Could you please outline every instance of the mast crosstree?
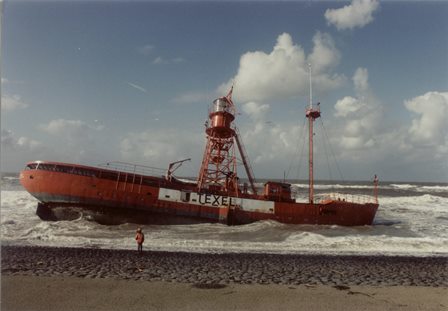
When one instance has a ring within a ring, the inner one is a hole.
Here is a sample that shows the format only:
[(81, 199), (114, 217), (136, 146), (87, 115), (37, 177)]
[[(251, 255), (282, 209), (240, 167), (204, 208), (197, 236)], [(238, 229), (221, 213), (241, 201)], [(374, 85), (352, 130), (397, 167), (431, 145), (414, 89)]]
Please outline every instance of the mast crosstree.
[(308, 118), (309, 128), (309, 203), (312, 204), (314, 203), (314, 185), (313, 162), (313, 135), (314, 137), (313, 128), (313, 124), (316, 119), (320, 117), (321, 113), (320, 112), (320, 107), (318, 102), (317, 109), (314, 109), (312, 99), (312, 73), (311, 64), (309, 64), (309, 74), (310, 96), (310, 100), (308, 109), (306, 109), (306, 117)]

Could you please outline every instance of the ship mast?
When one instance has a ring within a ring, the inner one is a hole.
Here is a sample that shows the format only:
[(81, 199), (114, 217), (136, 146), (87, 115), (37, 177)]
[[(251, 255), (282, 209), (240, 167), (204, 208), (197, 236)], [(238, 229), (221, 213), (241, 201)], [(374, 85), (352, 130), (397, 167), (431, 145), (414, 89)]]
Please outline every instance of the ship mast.
[(309, 64), (309, 74), (310, 96), (310, 100), (308, 109), (306, 111), (306, 116), (309, 122), (309, 203), (312, 204), (314, 203), (314, 186), (313, 165), (313, 124), (314, 120), (320, 117), (320, 110), (319, 103), (317, 109), (313, 109), (312, 96), (312, 77), (311, 64)]

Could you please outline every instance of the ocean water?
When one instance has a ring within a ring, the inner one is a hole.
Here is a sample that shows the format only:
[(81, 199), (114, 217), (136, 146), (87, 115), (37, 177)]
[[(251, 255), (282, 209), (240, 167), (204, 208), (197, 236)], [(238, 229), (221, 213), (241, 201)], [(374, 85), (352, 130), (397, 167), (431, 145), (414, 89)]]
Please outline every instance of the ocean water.
[[(232, 252), (313, 254), (367, 254), (426, 256), (448, 256), (448, 183), (394, 183), (382, 182), (379, 188), (379, 199), (380, 205), (373, 225), (356, 227), (301, 225), (287, 225), (272, 221), (264, 221), (246, 225), (230, 227), (220, 224), (168, 225), (145, 225), (141, 226), (146, 236), (144, 249), (172, 251), (207, 252), (221, 253)], [(101, 225), (82, 213), (77, 219), (69, 221), (43, 221), (35, 213), (38, 202), (22, 188), (16, 175), (3, 175), (1, 181), (1, 226), (2, 244), (60, 246), (123, 249), (136, 249), (134, 236), (137, 225), (128, 223), (117, 225)], [(331, 192), (355, 194), (371, 194), (371, 184), (360, 182), (330, 183), (319, 183), (316, 187), (318, 194)], [(307, 193), (307, 184), (297, 182), (294, 186), (298, 199), (305, 200)]]

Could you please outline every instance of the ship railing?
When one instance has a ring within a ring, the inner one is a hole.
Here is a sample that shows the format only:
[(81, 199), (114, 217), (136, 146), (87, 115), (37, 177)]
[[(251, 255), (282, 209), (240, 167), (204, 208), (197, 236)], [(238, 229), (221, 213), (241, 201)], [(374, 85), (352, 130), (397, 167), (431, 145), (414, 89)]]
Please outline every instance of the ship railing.
[(352, 203), (363, 204), (371, 203), (375, 203), (375, 199), (373, 196), (365, 195), (344, 194), (340, 193), (327, 193), (325, 194), (321, 194), (316, 196), (315, 198), (317, 203), (322, 203), (330, 201), (340, 201)]
[(166, 169), (134, 164), (125, 162), (114, 161), (116, 162), (112, 162), (102, 163), (97, 166), (99, 167), (119, 172), (124, 172), (128, 173), (141, 175), (158, 176), (162, 176), (166, 173)]

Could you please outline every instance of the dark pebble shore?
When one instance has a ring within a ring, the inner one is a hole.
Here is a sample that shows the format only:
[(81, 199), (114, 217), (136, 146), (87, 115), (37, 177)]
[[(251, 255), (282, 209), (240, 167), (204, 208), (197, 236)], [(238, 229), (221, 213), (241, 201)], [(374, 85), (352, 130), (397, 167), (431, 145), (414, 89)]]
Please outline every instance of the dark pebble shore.
[(188, 283), (200, 287), (218, 288), (225, 285), (234, 283), (241, 284), (325, 285), (337, 287), (358, 285), (381, 286), (411, 286), (448, 287), (448, 257), (354, 256), (258, 254), (231, 253), (223, 254), (207, 254), (174, 252), (144, 251), (142, 255), (133, 250), (122, 250), (17, 246), (1, 246), (1, 263), (2, 275), (49, 276), (93, 278), (120, 279)]

